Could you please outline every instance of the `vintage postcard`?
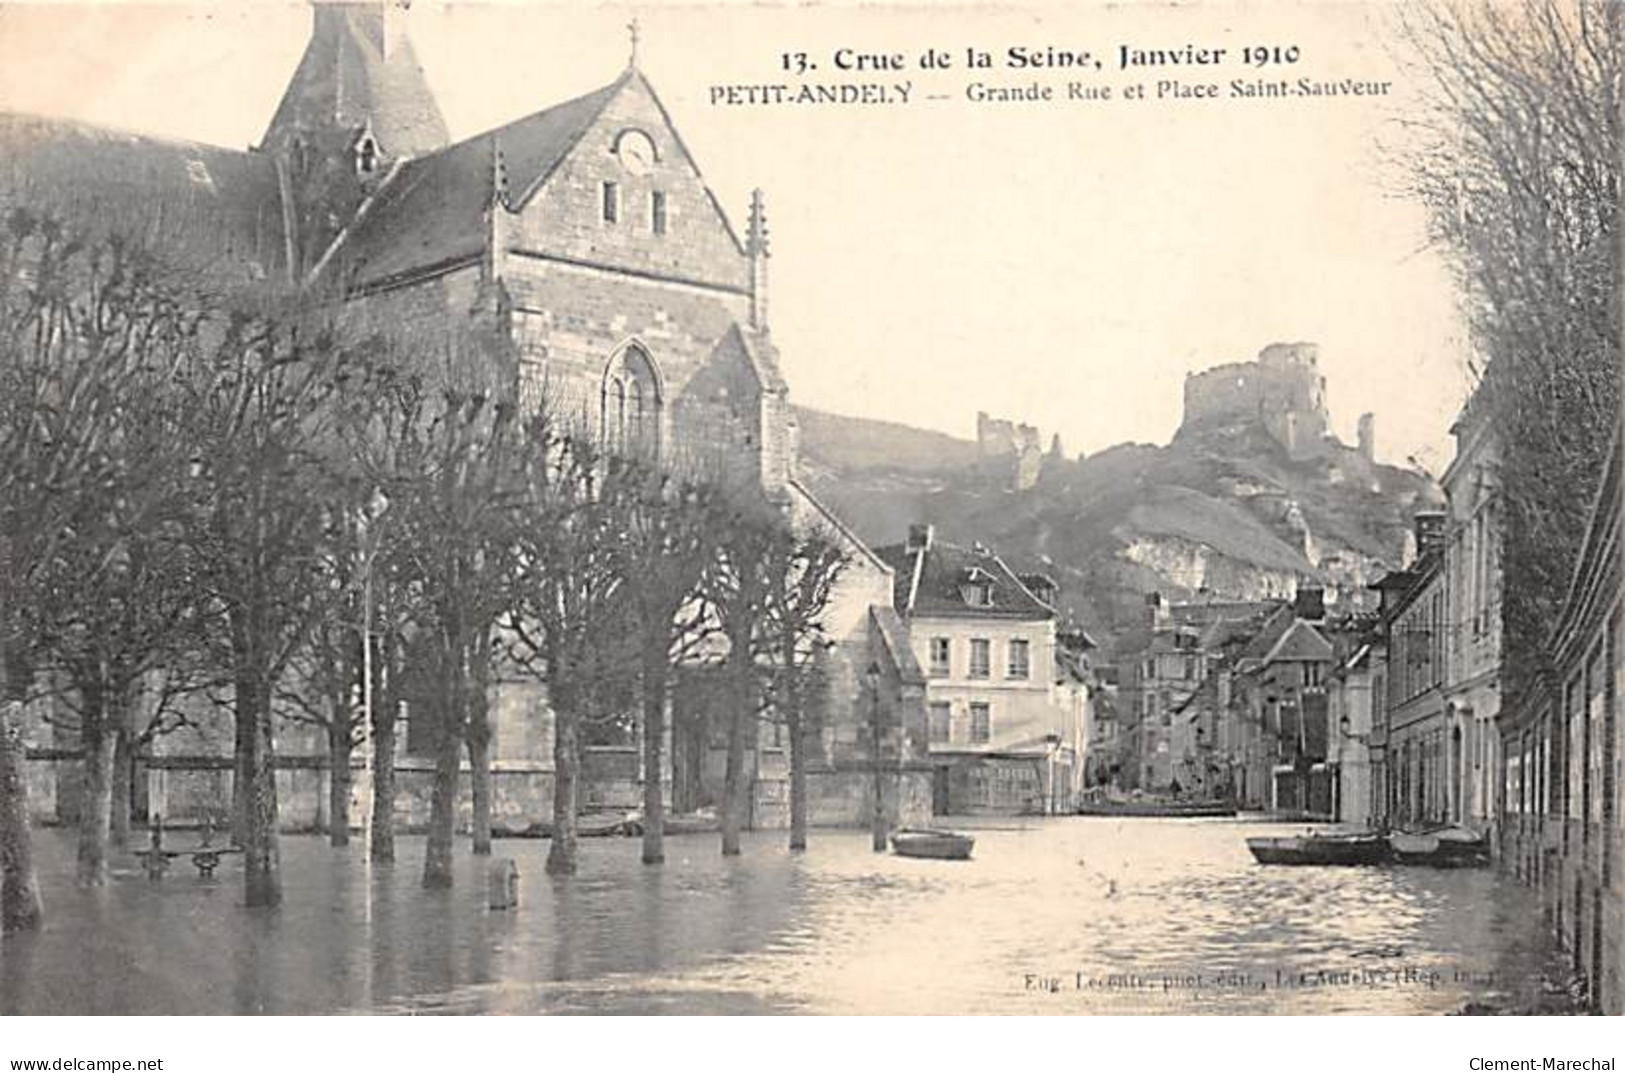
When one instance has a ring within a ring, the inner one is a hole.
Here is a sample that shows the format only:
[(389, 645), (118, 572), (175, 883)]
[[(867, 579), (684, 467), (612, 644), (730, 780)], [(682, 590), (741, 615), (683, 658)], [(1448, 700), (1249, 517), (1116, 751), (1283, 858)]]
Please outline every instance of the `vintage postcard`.
[(1120, 3), (584, 4), (318, 0), (310, 3), (0, 3), (0, 1014), (1552, 1014), (1625, 1011), (1619, 519), (1620, 195), (1625, 10), (1610, 0)]

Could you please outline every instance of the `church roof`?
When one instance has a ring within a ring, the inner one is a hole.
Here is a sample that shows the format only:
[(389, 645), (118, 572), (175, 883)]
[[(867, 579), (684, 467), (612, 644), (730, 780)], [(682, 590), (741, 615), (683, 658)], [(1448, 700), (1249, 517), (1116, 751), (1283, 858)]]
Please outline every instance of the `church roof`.
[(273, 162), (260, 153), (135, 134), (55, 118), (0, 113), (0, 210), (22, 205), (37, 211), (54, 211), (90, 227), (98, 221), (147, 228), (161, 253), (243, 279), (274, 278), (284, 263), (281, 199)]
[(376, 202), (357, 225), (338, 256), (346, 266), (347, 286), (363, 288), (385, 283), (423, 270), (478, 255), (485, 241), (484, 214), (494, 195), (495, 153), (499, 147), (507, 178), (508, 204), (518, 209), (572, 149), (633, 72), (629, 72), (605, 87), (475, 136), (428, 155), (404, 162), (380, 191)]
[(294, 130), (358, 130), (369, 123), (384, 152), (391, 156), (417, 156), (445, 146), (450, 136), (400, 19), (404, 12), (393, 3), (315, 3), (313, 34), (261, 143), (269, 147)]

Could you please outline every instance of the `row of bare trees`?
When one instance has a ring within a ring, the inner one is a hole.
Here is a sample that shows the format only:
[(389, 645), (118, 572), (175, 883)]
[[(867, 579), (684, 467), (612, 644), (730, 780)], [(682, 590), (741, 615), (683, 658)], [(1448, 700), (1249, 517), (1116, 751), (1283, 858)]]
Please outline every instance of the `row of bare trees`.
[(214, 286), (110, 231), (76, 233), (48, 215), (11, 210), (0, 235), (0, 687), (6, 702), (0, 760), (0, 921), (8, 931), (32, 926), (41, 912), (30, 860), (20, 727), (20, 705), (49, 688), (72, 710), (84, 760), (78, 880), (101, 884), (128, 800), (130, 757), (212, 695), (229, 708), (234, 740), (233, 834), (243, 849), (246, 903), (259, 907), (280, 901), (275, 760), (278, 720), (290, 718), (321, 726), (329, 747), (333, 841), (347, 842), (352, 763), (358, 743), (370, 737), (374, 798), (370, 851), (376, 860), (394, 859), (394, 734), (403, 704), (434, 728), (435, 769), (423, 883), (449, 885), (464, 758), (470, 775), (473, 851), (491, 851), (491, 698), (498, 677), (531, 676), (545, 684), (554, 733), (555, 799), (549, 870), (573, 872), (583, 730), (614, 719), (636, 724), (643, 740), (645, 861), (662, 860), (662, 756), (673, 678), (685, 661), (720, 660), (731, 683), (723, 852), (736, 853), (749, 802), (743, 759), (764, 712), (788, 724), (795, 764), (792, 844), (805, 845), (804, 731), (822, 639), (819, 627), (845, 559), (831, 539), (795, 526), (753, 483), (726, 479), (725, 468), (606, 454), (590, 430), (558, 422), (545, 404), (520, 405), (499, 351), (458, 333), (412, 341), (353, 322), (347, 309)]
[(1401, 28), (1421, 86), (1423, 106), (1410, 125), (1402, 164), (1409, 192), (1428, 208), (1434, 238), (1450, 260), (1466, 298), (1464, 309), (1476, 355), (1472, 370), (1480, 379), (1476, 402), (1502, 447), (1496, 485), (1503, 516), (1503, 690), (1515, 697), (1545, 665), (1545, 647), (1562, 604), (1619, 412), (1621, 290), (1619, 235), (1621, 204), (1622, 105), (1625, 101), (1625, 8), (1613, 0), (1519, 0), (1490, 4), (1453, 0), (1430, 0), (1402, 9)]

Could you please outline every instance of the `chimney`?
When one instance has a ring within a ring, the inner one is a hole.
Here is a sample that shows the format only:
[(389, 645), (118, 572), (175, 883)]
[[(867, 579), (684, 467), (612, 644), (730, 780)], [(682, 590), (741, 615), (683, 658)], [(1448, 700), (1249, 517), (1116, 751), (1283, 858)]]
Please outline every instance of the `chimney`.
[(932, 546), (934, 535), (934, 527), (930, 524), (914, 524), (909, 527), (906, 548), (909, 553), (928, 552)]
[(1413, 517), (1414, 534), (1418, 560), (1424, 558), (1431, 553), (1441, 552), (1444, 544), (1446, 515), (1444, 511), (1428, 510), (1416, 512)]
[(1299, 619), (1314, 622), (1322, 621), (1325, 617), (1325, 593), (1320, 585), (1303, 581), (1297, 588), (1294, 601), (1294, 616)]

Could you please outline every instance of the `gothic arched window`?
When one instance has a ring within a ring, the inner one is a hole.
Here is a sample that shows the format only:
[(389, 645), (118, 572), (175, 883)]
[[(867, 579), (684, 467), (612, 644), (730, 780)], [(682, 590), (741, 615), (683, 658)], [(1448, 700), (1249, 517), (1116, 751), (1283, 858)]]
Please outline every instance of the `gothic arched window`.
[(604, 374), (601, 404), (601, 433), (605, 449), (615, 453), (645, 455), (657, 455), (659, 450), (661, 398), (659, 382), (652, 360), (641, 347), (634, 345), (621, 350), (609, 363)]

